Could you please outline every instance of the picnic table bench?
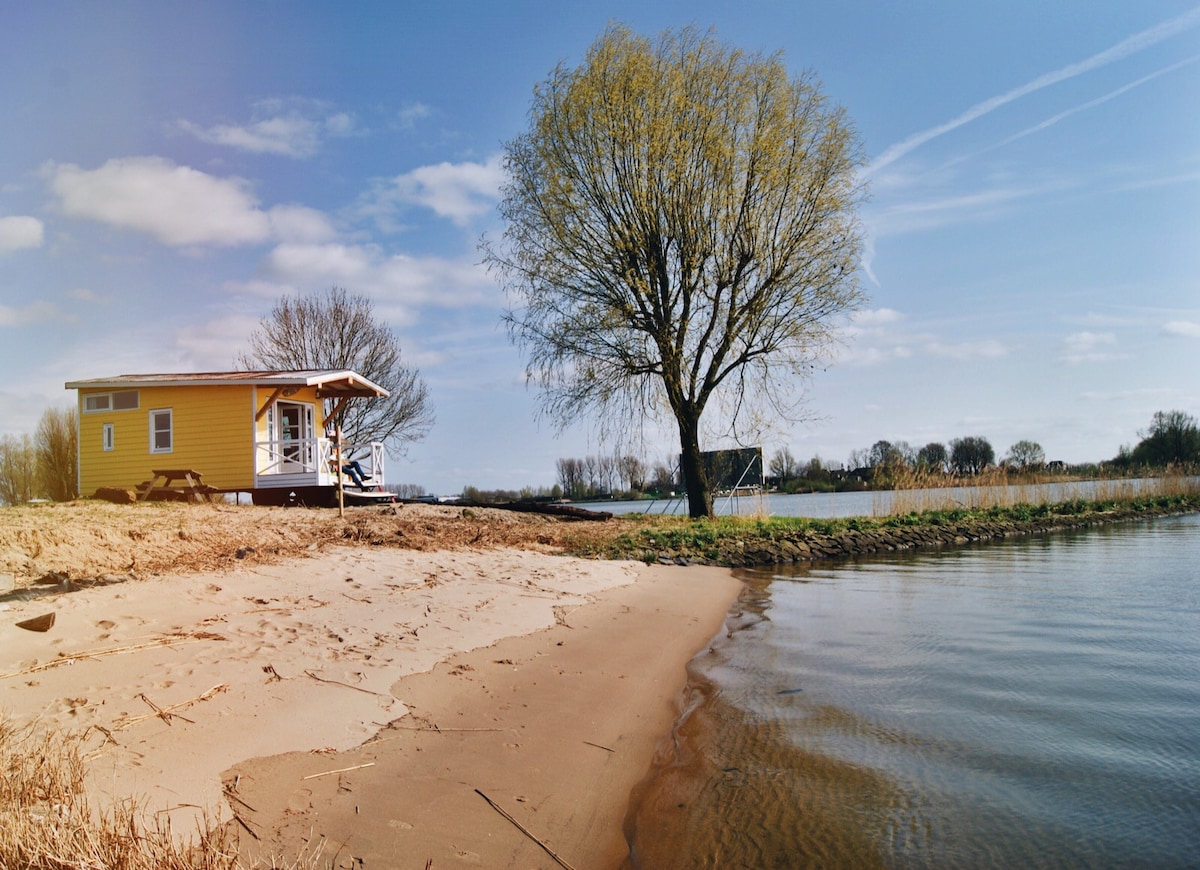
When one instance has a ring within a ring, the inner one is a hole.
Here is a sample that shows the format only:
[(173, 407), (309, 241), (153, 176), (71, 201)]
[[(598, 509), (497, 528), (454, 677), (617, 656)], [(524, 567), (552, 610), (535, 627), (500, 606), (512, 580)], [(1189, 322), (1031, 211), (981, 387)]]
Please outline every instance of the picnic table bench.
[[(220, 490), (203, 483), (202, 474), (194, 469), (154, 469), (152, 479), (143, 483), (138, 492), (138, 500), (148, 500), (152, 495), (169, 498), (178, 498), (182, 496), (185, 500), (206, 501), (212, 502), (212, 494)], [(173, 482), (183, 480), (187, 486), (174, 487)], [(160, 479), (164, 480), (162, 484), (157, 483)]]

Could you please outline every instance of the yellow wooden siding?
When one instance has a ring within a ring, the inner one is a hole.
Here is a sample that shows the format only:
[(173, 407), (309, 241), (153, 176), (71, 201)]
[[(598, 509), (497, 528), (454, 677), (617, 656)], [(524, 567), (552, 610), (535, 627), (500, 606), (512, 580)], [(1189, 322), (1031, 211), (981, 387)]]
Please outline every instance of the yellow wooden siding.
[[(253, 483), (254, 388), (243, 385), (139, 388), (138, 410), (83, 413), (83, 396), (111, 390), (80, 390), (80, 491), (89, 495), (102, 486), (131, 487), (149, 479), (154, 468), (191, 468), (203, 473), (205, 483), (221, 488), (250, 487)], [(171, 409), (173, 448), (169, 453), (150, 453), (150, 411)], [(103, 451), (103, 424), (112, 423), (114, 431), (114, 451)]]

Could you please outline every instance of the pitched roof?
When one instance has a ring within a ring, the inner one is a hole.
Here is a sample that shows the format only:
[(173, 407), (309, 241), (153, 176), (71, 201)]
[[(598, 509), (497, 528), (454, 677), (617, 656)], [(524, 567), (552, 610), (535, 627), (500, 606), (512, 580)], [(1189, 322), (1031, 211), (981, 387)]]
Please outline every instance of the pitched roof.
[(297, 371), (251, 371), (187, 373), (131, 374), (66, 382), (65, 389), (113, 389), (166, 386), (207, 386), (237, 384), (268, 386), (274, 388), (299, 387), (317, 387), (320, 395), (386, 397), (391, 394), (386, 389), (350, 370), (301, 370)]

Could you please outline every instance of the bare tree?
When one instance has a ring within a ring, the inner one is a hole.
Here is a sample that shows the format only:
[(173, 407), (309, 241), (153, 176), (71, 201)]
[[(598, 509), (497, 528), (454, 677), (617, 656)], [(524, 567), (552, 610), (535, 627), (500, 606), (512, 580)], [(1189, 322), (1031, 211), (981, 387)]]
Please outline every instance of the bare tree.
[(1045, 452), (1039, 443), (1029, 440), (1020, 440), (1012, 445), (1009, 449), (1007, 459), (1009, 463), (1023, 470), (1038, 469), (1045, 465)]
[(625, 455), (618, 458), (623, 479), (628, 485), (630, 491), (639, 492), (645, 489), (645, 485), (647, 473), (647, 466), (641, 459), (632, 455)]
[(916, 462), (917, 466), (933, 472), (945, 472), (949, 461), (949, 456), (946, 446), (940, 442), (929, 442), (917, 452)]
[(653, 490), (660, 495), (665, 495), (674, 491), (677, 484), (676, 470), (670, 467), (665, 463), (659, 462), (654, 465), (650, 485)]
[(583, 494), (583, 471), (581, 462), (577, 459), (571, 458), (559, 458), (557, 462), (558, 481), (565, 495), (569, 498), (580, 498)]
[(388, 399), (352, 399), (342, 417), (345, 442), (357, 444), (376, 441), (388, 443), (390, 452), (402, 453), (406, 443), (424, 438), (434, 421), (426, 385), (417, 370), (404, 365), (398, 339), (390, 328), (376, 317), (371, 299), (361, 295), (352, 295), (336, 287), (324, 292), (301, 297), (282, 297), (249, 338), (250, 351), (238, 357), (237, 364), (245, 370), (352, 370), (390, 391)]
[(770, 475), (782, 484), (798, 476), (800, 470), (796, 460), (788, 447), (783, 447), (774, 454), (769, 462), (768, 471)]
[(861, 236), (855, 213), (863, 195), (857, 171), (862, 161), (857, 136), (843, 110), (826, 99), (812, 74), (791, 78), (780, 57), (742, 53), (692, 29), (664, 33), (656, 43), (613, 25), (593, 45), (579, 68), (560, 66), (534, 92), (529, 130), (506, 146), (507, 183), (499, 209), (507, 225), (501, 245), (483, 241), (485, 260), (506, 286), (511, 306), (505, 317), (513, 340), (528, 350), (527, 374), (541, 386), (544, 411), (564, 427), (587, 411), (600, 411), (601, 428), (619, 432), (628, 421), (668, 411), (678, 428), (690, 516), (711, 516), (712, 494), (701, 457), (701, 423), (707, 409), (716, 408), (722, 429), (737, 438), (740, 426), (761, 410), (780, 420), (799, 417), (796, 387), (827, 354), (835, 338), (835, 318), (858, 307), (863, 297), (856, 275)]
[(963, 438), (953, 439), (950, 443), (950, 465), (957, 474), (976, 475), (993, 464), (995, 456), (993, 447), (985, 437), (979, 436), (968, 436)]
[(78, 409), (74, 406), (64, 408), (47, 408), (39, 421), (36, 436), (36, 456), (40, 490), (53, 501), (68, 501), (78, 496), (77, 450), (78, 440)]
[(1149, 431), (1139, 434), (1141, 439), (1131, 452), (1134, 463), (1157, 466), (1200, 461), (1200, 427), (1195, 418), (1183, 411), (1175, 410), (1167, 412), (1158, 411), (1154, 414)]
[(6, 435), (0, 440), (0, 502), (10, 505), (17, 505), (29, 502), (38, 495), (37, 452), (31, 435), (24, 434), (20, 436)]

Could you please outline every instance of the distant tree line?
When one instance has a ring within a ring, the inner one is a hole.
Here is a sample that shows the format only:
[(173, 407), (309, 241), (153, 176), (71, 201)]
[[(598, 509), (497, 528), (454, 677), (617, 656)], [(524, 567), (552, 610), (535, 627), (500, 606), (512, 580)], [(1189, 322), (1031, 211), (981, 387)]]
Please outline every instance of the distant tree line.
[[(997, 466), (996, 452), (987, 438), (982, 436), (966, 436), (946, 442), (931, 442), (917, 448), (903, 440), (880, 440), (867, 448), (852, 450), (845, 465), (830, 465), (819, 457), (803, 462), (797, 461), (787, 447), (777, 451), (768, 464), (768, 483), (788, 492), (856, 489), (864, 486), (885, 487), (930, 480), (939, 477), (975, 477)], [(1030, 440), (1021, 440), (1012, 445), (998, 465), (1007, 470), (1026, 472), (1041, 470), (1046, 467), (1045, 453), (1040, 445)]]
[(557, 484), (564, 498), (579, 500), (625, 496), (637, 498), (645, 494), (665, 494), (678, 488), (675, 471), (663, 463), (651, 463), (630, 454), (614, 454), (576, 458), (560, 458), (557, 462)]
[(66, 501), (77, 497), (77, 453), (78, 413), (76, 407), (64, 408), (48, 408), (41, 417), (34, 435), (6, 435), (0, 438), (0, 502), (9, 505), (25, 504), (36, 499)]
[(1149, 429), (1139, 433), (1140, 440), (1136, 446), (1123, 445), (1110, 464), (1124, 469), (1181, 467), (1193, 470), (1200, 463), (1200, 428), (1195, 417), (1178, 410), (1155, 412)]

